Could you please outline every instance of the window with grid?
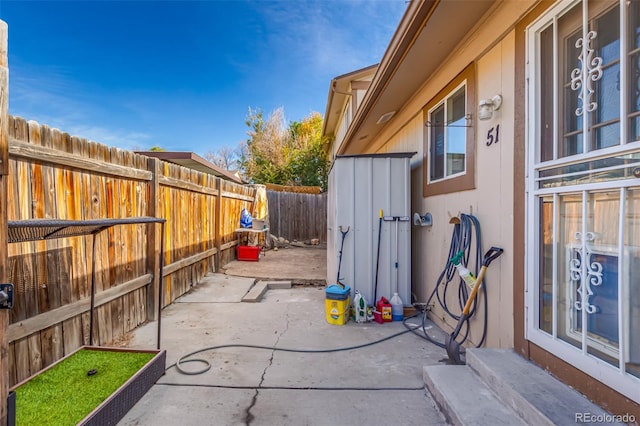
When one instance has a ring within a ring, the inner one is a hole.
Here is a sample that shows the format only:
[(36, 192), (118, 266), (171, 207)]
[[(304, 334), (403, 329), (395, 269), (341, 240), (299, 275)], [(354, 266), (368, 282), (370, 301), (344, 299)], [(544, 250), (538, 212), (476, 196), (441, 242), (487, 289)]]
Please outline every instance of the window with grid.
[(471, 122), (471, 113), (474, 104), (475, 66), (471, 64), (424, 107), (425, 127), (424, 196), (461, 191), (475, 188), (475, 150), (474, 129)]
[[(609, 385), (638, 402), (637, 388), (640, 383), (640, 280), (637, 272), (640, 268), (640, 120), (640, 2), (620, 0), (577, 1), (569, 0), (557, 3), (528, 29), (528, 131), (528, 239), (536, 244), (527, 254), (528, 281), (534, 287), (529, 300), (528, 338), (587, 372), (601, 378)], [(611, 368), (622, 374), (609, 374)]]

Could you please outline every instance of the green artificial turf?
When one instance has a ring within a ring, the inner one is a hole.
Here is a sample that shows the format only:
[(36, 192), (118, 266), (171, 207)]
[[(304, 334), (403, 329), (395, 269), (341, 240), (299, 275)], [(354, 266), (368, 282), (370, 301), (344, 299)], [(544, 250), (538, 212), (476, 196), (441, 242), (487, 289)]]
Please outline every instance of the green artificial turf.
[[(52, 368), (41, 373), (16, 389), (16, 422), (18, 426), (37, 425), (75, 425), (85, 417), (155, 356), (155, 353), (97, 350), (93, 349), (82, 349)], [(96, 374), (90, 376), (86, 374), (91, 370), (97, 370)]]

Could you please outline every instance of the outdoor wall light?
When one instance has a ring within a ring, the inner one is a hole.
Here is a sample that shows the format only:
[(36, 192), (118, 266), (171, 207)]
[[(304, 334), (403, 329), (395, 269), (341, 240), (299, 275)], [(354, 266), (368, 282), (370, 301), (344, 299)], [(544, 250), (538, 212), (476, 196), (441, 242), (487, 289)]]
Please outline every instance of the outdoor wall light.
[(499, 110), (501, 106), (502, 102), (502, 95), (496, 95), (490, 99), (484, 99), (480, 100), (478, 108), (478, 119), (482, 121), (488, 120), (492, 118), (493, 112)]
[(382, 124), (387, 122), (388, 121), (395, 115), (396, 111), (390, 111), (380, 116), (376, 123), (377, 124)]

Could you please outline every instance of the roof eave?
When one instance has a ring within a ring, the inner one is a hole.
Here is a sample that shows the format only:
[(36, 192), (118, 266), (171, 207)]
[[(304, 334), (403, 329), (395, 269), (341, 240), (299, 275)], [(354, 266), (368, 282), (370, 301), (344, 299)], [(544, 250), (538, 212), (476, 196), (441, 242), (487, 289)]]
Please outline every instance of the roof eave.
[[(364, 152), (375, 147), (380, 142), (376, 138), (401, 115), (403, 109), (430, 77), (452, 53), (473, 28), (478, 26), (484, 15), (500, 1), (498, 0), (420, 0), (414, 0), (409, 4), (389, 45), (383, 56), (380, 65), (366, 94), (337, 152), (338, 155), (347, 153), (352, 154)], [(395, 116), (382, 124), (379, 120), (384, 114), (395, 112)]]
[(229, 171), (222, 168), (206, 160), (193, 152), (159, 151), (136, 151), (136, 153), (150, 157), (156, 158), (179, 165), (213, 175), (241, 184), (243, 183), (242, 179)]
[(339, 118), (334, 118), (332, 114), (340, 112), (349, 94), (351, 81), (361, 78), (379, 66), (379, 64), (374, 64), (364, 68), (347, 73), (336, 77), (331, 80), (329, 87), (328, 99), (326, 106), (323, 124), (322, 137), (326, 136), (333, 137), (335, 134), (336, 126)]

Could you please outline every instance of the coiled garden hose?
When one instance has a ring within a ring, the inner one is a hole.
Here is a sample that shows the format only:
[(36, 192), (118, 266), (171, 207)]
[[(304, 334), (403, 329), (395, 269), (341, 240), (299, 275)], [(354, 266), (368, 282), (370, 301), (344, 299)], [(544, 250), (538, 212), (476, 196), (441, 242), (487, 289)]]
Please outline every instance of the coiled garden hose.
[[(469, 296), (467, 284), (458, 276), (455, 266), (450, 260), (463, 250), (462, 263), (468, 265), (472, 246), (475, 251), (474, 275), (478, 277), (478, 272), (482, 264), (482, 238), (479, 220), (474, 216), (461, 213), (459, 223), (454, 224), (447, 261), (437, 280), (435, 287), (429, 296), (426, 303), (427, 308), (422, 313), (422, 327), (423, 335), (416, 333), (415, 328), (411, 331), (440, 347), (445, 349), (445, 342), (441, 342), (428, 335), (425, 324), (428, 308), (435, 297), (444, 312), (456, 321), (460, 321), (460, 314), (454, 313), (447, 304), (447, 294), (450, 290), (449, 285), (458, 281), (458, 299), (459, 309), (461, 313)], [(475, 347), (481, 347), (486, 339), (488, 318), (487, 283), (485, 278), (481, 288), (484, 310), (484, 318), (482, 338)], [(477, 312), (477, 298), (471, 309), (469, 317), (465, 322), (465, 330), (463, 338), (458, 343), (463, 343), (468, 338), (470, 330), (469, 321)]]

